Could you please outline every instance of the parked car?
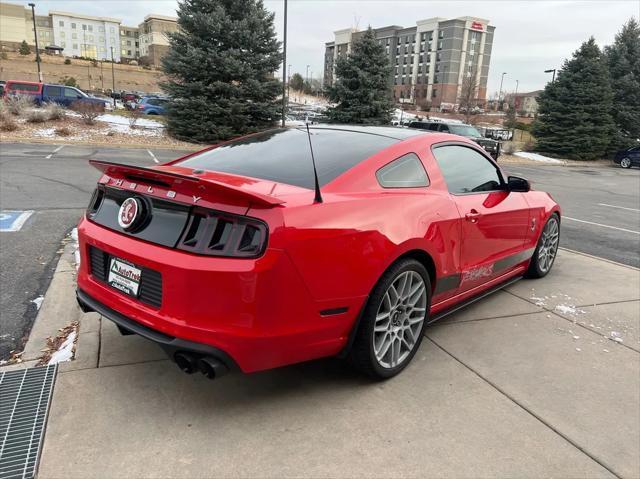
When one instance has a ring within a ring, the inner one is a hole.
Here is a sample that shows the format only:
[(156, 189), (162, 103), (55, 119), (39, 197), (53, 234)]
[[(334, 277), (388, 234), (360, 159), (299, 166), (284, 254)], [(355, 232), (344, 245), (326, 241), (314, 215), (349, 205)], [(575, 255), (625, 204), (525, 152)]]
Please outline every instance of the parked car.
[[(531, 190), (527, 180), (507, 175), (476, 143), (463, 137), (388, 127), (359, 127), (351, 125), (311, 127), (274, 129), (239, 138), (159, 166), (144, 167), (94, 160), (90, 163), (103, 173), (78, 229), (81, 258), (76, 296), (83, 311), (95, 311), (117, 324), (123, 334), (136, 333), (161, 345), (185, 373), (201, 372), (212, 379), (236, 368), (247, 373), (328, 356), (349, 357), (356, 367), (375, 378), (390, 378), (406, 368), (418, 349), (426, 325), (520, 277), (541, 278), (550, 272), (559, 246), (560, 208), (547, 193)], [(316, 176), (310, 154), (310, 141), (315, 156)]]
[(640, 146), (636, 146), (623, 150), (617, 152), (614, 158), (614, 163), (619, 164), (623, 168), (630, 168), (633, 166), (640, 166)]
[(143, 113), (149, 115), (165, 115), (166, 113), (165, 107), (168, 101), (166, 98), (152, 97), (143, 97), (138, 104), (137, 107)]
[(462, 136), (471, 139), (483, 148), (496, 160), (500, 157), (500, 142), (483, 137), (481, 133), (476, 128), (471, 125), (460, 123), (451, 123), (440, 121), (436, 122), (432, 121), (412, 121), (408, 126), (412, 128), (433, 131), (444, 132)]
[(109, 105), (110, 101), (90, 96), (77, 88), (64, 85), (8, 80), (4, 88), (3, 96), (12, 95), (27, 95), (34, 98), (34, 102), (38, 105), (49, 102), (57, 103), (68, 107), (77, 102), (99, 105), (104, 109)]

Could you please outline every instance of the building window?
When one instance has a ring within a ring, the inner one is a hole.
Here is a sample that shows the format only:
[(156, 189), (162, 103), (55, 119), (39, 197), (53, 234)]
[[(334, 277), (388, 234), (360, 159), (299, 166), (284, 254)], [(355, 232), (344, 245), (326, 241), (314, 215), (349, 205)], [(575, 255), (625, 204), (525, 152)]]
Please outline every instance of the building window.
[(104, 43), (105, 39), (103, 36), (100, 36), (99, 38), (99, 42), (102, 43)]
[(427, 36), (426, 32), (425, 32), (421, 34), (421, 40), (424, 41), (426, 40), (426, 36)]
[(441, 31), (440, 29), (438, 38), (442, 39), (444, 37), (444, 33), (442, 29)]
[(61, 47), (65, 48), (66, 46), (66, 44), (63, 40), (61, 43)]
[(131, 41), (128, 41), (126, 42), (127, 46), (131, 46)]
[(437, 91), (438, 90), (434, 89), (432, 91), (432, 98), (436, 98), (437, 96)]
[(131, 56), (131, 50), (128, 50), (128, 56)]
[(71, 27), (72, 29), (76, 29), (76, 23), (71, 23)]
[(49, 31), (45, 31), (45, 37), (49, 38), (48, 37), (50, 36), (50, 32)]
[(63, 39), (65, 37), (65, 33), (66, 32), (62, 31), (61, 30), (60, 35)]
[(438, 50), (441, 50), (443, 47), (443, 41), (439, 41), (438, 44)]
[(77, 39), (77, 33), (73, 32), (72, 35), (72, 39)]
[(75, 42), (72, 46), (73, 49), (76, 50), (78, 49), (78, 44), (76, 43)]
[(122, 31), (121, 29), (120, 34), (124, 36), (125, 35), (125, 31), (123, 29)]
[(82, 29), (86, 31), (87, 29), (87, 25), (83, 24), (82, 27)]
[(100, 32), (104, 32), (105, 30), (104, 26), (99, 26), (98, 31)]
[(110, 31), (111, 33), (115, 33), (115, 29), (114, 27), (110, 27)]
[(89, 42), (94, 42), (94, 38), (93, 35), (88, 35), (88, 38)]
[(424, 59), (424, 57), (425, 56), (421, 55), (419, 57), (419, 63), (422, 64)]
[(126, 55), (126, 50), (124, 49), (122, 49), (121, 52), (122, 55)]
[(64, 27), (64, 21), (59, 21), (59, 25), (60, 27)]

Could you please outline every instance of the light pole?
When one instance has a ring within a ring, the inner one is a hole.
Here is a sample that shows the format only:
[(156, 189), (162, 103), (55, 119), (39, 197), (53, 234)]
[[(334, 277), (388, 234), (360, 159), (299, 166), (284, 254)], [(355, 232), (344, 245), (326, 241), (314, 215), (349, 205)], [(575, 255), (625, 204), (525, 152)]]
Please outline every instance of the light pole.
[(39, 83), (43, 81), (41, 69), (41, 61), (39, 53), (38, 39), (36, 23), (35, 6), (34, 2), (27, 4), (31, 7), (32, 11), (32, 16), (34, 32), (35, 39), (36, 57), (37, 67), (38, 71), (38, 75)]
[(116, 109), (115, 85), (114, 61), (113, 48), (113, 46), (112, 45), (110, 48), (111, 52), (112, 72), (112, 96), (113, 100), (114, 110)]
[(287, 80), (287, 106), (289, 102), (290, 87), (291, 73), (290, 74), (291, 68), (291, 64), (288, 65)]
[(309, 83), (309, 71), (310, 65), (306, 65), (306, 82)]
[(501, 78), (500, 88), (499, 93), (498, 102), (499, 100), (499, 109), (501, 112), (502, 108), (502, 90), (504, 77), (507, 73), (508, 72), (503, 72)]
[(517, 113), (517, 97), (519, 82), (519, 80), (516, 80), (516, 86), (514, 96), (514, 109)]
[(288, 95), (287, 94), (288, 90), (287, 81), (286, 55), (287, 51), (287, 0), (284, 0), (284, 24), (283, 47), (283, 90), (282, 111), (281, 126), (285, 128), (286, 112), (286, 107), (288, 99)]
[(556, 73), (556, 69), (550, 69), (543, 71), (546, 73), (553, 73), (552, 80), (552, 84), (555, 80)]

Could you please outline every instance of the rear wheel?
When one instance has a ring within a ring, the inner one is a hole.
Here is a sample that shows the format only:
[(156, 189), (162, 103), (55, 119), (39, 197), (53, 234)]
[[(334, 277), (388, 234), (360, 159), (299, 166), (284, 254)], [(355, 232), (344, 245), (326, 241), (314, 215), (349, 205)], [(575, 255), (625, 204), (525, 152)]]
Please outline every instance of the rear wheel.
[(374, 289), (366, 306), (350, 355), (350, 360), (356, 368), (374, 378), (383, 379), (393, 377), (407, 366), (415, 354), (420, 345), (431, 298), (431, 287), (428, 274), (424, 266), (416, 260), (406, 259), (397, 262), (383, 275)]
[(559, 244), (560, 226), (558, 215), (554, 213), (547, 222), (542, 232), (525, 276), (529, 278), (541, 278), (547, 275), (551, 269), (555, 260)]
[(623, 158), (620, 163), (620, 166), (623, 168), (630, 168), (631, 166), (631, 160), (628, 158)]

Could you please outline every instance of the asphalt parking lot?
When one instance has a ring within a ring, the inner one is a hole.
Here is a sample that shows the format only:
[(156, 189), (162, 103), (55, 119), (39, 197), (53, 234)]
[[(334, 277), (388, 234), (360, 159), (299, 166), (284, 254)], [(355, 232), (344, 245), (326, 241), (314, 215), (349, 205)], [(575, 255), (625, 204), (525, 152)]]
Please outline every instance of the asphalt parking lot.
[[(76, 223), (86, 206), (100, 173), (86, 162), (92, 158), (145, 166), (150, 166), (179, 157), (184, 151), (116, 148), (96, 148), (88, 146), (1, 143), (0, 148), (0, 203), (2, 210), (33, 211), (19, 231), (0, 232), (1, 249), (0, 254), (0, 308), (3, 326), (0, 338), (0, 359), (6, 359), (10, 351), (20, 347), (34, 320), (37, 310), (33, 300), (44, 294), (54, 269), (61, 240)], [(566, 168), (554, 166), (507, 166), (508, 173), (529, 178), (537, 188), (549, 191), (562, 206), (564, 215), (561, 246), (637, 267), (640, 261), (640, 169), (624, 170), (617, 168)]]

